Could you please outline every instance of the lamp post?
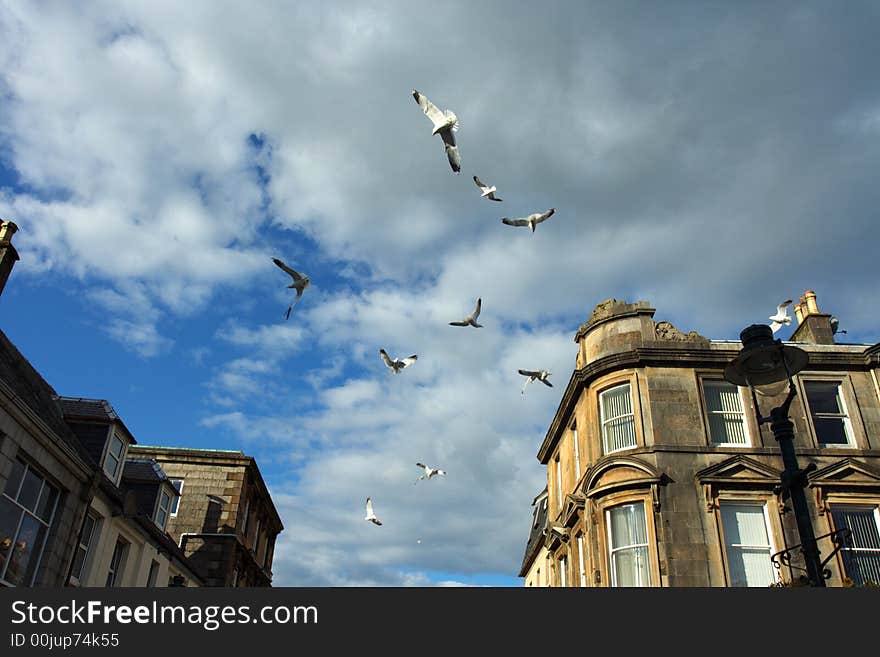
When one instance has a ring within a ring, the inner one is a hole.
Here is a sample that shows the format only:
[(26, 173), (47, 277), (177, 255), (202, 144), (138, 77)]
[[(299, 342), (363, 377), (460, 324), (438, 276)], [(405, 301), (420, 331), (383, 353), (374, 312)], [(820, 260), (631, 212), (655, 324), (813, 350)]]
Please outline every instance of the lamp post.
[[(805, 562), (807, 577), (811, 586), (825, 587), (825, 570), (820, 555), (809, 512), (805, 491), (808, 473), (817, 467), (812, 463), (802, 471), (798, 466), (793, 444), (793, 424), (788, 416), (790, 405), (797, 392), (792, 377), (808, 365), (808, 354), (799, 348), (785, 345), (778, 339), (774, 340), (769, 325), (757, 324), (748, 327), (741, 332), (742, 352), (724, 369), (724, 378), (729, 382), (739, 386), (748, 386), (751, 390), (759, 425), (768, 422), (781, 451), (784, 467), (781, 477), (781, 489), (783, 496), (789, 495), (791, 500)], [(769, 417), (761, 417), (755, 393), (775, 395), (783, 390), (787, 381), (789, 392), (783, 403), (770, 411)]]

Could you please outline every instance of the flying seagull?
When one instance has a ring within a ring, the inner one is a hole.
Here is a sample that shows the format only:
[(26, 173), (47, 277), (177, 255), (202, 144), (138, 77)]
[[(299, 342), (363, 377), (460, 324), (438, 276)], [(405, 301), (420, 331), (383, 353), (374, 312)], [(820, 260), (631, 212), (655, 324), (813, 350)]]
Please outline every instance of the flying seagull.
[(382, 522), (378, 519), (374, 513), (371, 497), (366, 498), (366, 515), (365, 519), (372, 522), (377, 525), (382, 525)]
[(839, 320), (836, 316), (832, 316), (830, 319), (831, 326), (833, 335), (838, 333), (845, 334), (848, 332), (845, 330), (839, 329)]
[(416, 361), (418, 357), (415, 354), (407, 358), (401, 359), (396, 359), (392, 360), (388, 355), (384, 349), (380, 349), (379, 352), (386, 365), (396, 374), (398, 374), (400, 370), (410, 365)]
[(479, 328), (483, 326), (476, 322), (481, 310), (481, 298), (478, 298), (475, 309), (470, 315), (466, 316), (463, 320), (454, 322), (449, 322), (449, 325), (465, 327), (470, 325), (476, 328)]
[(770, 326), (773, 333), (777, 332), (783, 325), (791, 325), (792, 318), (787, 313), (787, 306), (791, 304), (793, 300), (789, 299), (778, 305), (776, 315), (768, 317), (772, 322)]
[(415, 483), (422, 480), (427, 478), (429, 480), (435, 476), (444, 476), (447, 474), (445, 470), (440, 469), (432, 468), (422, 463), (416, 463), (416, 465), (424, 470), (424, 474), (418, 478), (418, 479)]
[(481, 197), (485, 197), (493, 201), (502, 201), (503, 199), (495, 196), (496, 187), (494, 185), (490, 187), (486, 185), (475, 175), (473, 177), (474, 182), (481, 191), (482, 192)]
[(524, 218), (510, 219), (506, 217), (501, 219), (502, 223), (512, 226), (526, 226), (530, 227), (532, 232), (535, 232), (536, 225), (546, 220), (555, 213), (555, 208), (552, 208), (543, 213), (534, 213)]
[(517, 373), (529, 377), (525, 382), (522, 389), (521, 394), (524, 394), (526, 385), (537, 379), (549, 387), (553, 387), (551, 383), (547, 379), (551, 374), (551, 372), (546, 370), (534, 371), (519, 369)]
[(459, 174), (461, 167), (461, 159), (453, 133), (459, 129), (459, 122), (455, 113), (450, 110), (442, 111), (415, 88), (412, 95), (425, 114), (431, 121), (433, 125), (432, 135), (440, 134), (444, 144), (448, 160), (453, 171)]
[(277, 258), (272, 258), (273, 262), (280, 268), (290, 275), (293, 279), (292, 284), (287, 288), (295, 288), (297, 292), (296, 297), (288, 308), (285, 317), (288, 320), (293, 307), (303, 294), (304, 289), (310, 286), (310, 281), (309, 277), (301, 274), (291, 268)]

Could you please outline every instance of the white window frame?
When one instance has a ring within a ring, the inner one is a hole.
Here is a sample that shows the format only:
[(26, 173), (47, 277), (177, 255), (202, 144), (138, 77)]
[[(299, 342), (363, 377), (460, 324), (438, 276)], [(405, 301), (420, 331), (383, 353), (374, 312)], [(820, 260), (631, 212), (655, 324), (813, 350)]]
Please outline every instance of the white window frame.
[[(609, 569), (611, 586), (618, 587), (617, 574), (615, 566), (615, 559), (616, 553), (629, 549), (645, 547), (647, 564), (646, 568), (648, 581), (641, 582), (641, 570), (637, 571), (639, 582), (636, 586), (643, 587), (648, 587), (652, 585), (650, 535), (648, 525), (648, 513), (645, 507), (645, 501), (641, 501), (625, 502), (614, 505), (605, 509), (606, 527), (608, 546)], [(615, 509), (626, 506), (634, 506), (641, 504), (644, 518), (646, 542), (619, 546), (614, 546), (613, 539), (612, 517), (611, 512)]]
[[(818, 446), (824, 448), (840, 448), (857, 447), (851, 418), (846, 401), (846, 396), (843, 391), (845, 380), (835, 379), (808, 379), (802, 379), (805, 404), (807, 409), (812, 429)], [(839, 404), (842, 412), (837, 414), (827, 413), (814, 413), (809, 399), (808, 388), (810, 384), (836, 385)], [(821, 419), (841, 419), (847, 441), (845, 444), (837, 443), (823, 443), (814, 421), (815, 416)]]
[(148, 574), (147, 582), (146, 583), (146, 587), (156, 587), (160, 565), (157, 561), (151, 560), (150, 568)]
[(253, 544), (253, 551), (255, 558), (258, 557), (258, 550), (260, 542), (260, 534), (261, 522), (259, 516), (256, 520), (255, 530)]
[(567, 585), (567, 555), (563, 555), (558, 561), (559, 566), (560, 578), (560, 587), (565, 588)]
[[(730, 565), (730, 547), (768, 550), (768, 560), (778, 551), (775, 542), (766, 501), (731, 498), (720, 498), (718, 502), (718, 516), (721, 527), (721, 539), (724, 547), (725, 567), (729, 586), (733, 587)], [(737, 544), (729, 543), (722, 518), (722, 509), (723, 505), (738, 506), (748, 506), (761, 507), (764, 520), (764, 527), (768, 542), (767, 546)], [(770, 561), (770, 570), (773, 580), (766, 585), (779, 582), (779, 571)]]
[[(638, 437), (636, 429), (635, 414), (635, 406), (633, 398), (633, 389), (631, 381), (627, 381), (612, 386), (604, 390), (599, 393), (600, 420), (603, 454), (610, 454), (629, 449), (632, 449), (638, 446)], [(609, 449), (608, 440), (607, 428), (610, 423), (628, 417), (632, 419), (632, 426), (633, 444), (620, 447), (616, 449)], [(630, 412), (622, 414), (618, 416), (607, 418), (605, 410), (605, 400), (608, 394), (626, 386), (629, 393), (629, 398)]]
[[(100, 516), (91, 510), (89, 510), (83, 520), (83, 524), (77, 542), (77, 546), (74, 555), (74, 563), (81, 550), (84, 554), (78, 573), (71, 572), (71, 578), (75, 584), (80, 585), (85, 578), (90, 565), (91, 548), (99, 537), (100, 523)], [(89, 518), (92, 522), (92, 528), (86, 543), (82, 542), (84, 529)]]
[[(707, 418), (707, 430), (709, 442), (712, 446), (731, 447), (749, 447), (753, 445), (746, 414), (746, 405), (742, 387), (729, 383), (722, 379), (706, 377), (701, 380), (703, 397)], [(742, 423), (745, 441), (741, 443), (735, 442), (716, 442), (712, 432), (711, 416), (716, 415), (724, 416), (738, 414)], [(736, 389), (741, 411), (722, 411), (710, 410), (708, 402), (708, 397), (706, 393), (706, 385), (717, 386), (732, 387)]]
[(578, 534), (577, 540), (579, 560), (580, 578), (580, 587), (587, 587), (586, 579), (584, 545), (584, 538), (583, 534)]
[(579, 455), (578, 432), (576, 424), (572, 424), (571, 427), (573, 446), (574, 461), (575, 467), (575, 480), (579, 482), (581, 472)]
[[(156, 507), (153, 515), (155, 524), (162, 530), (166, 528), (168, 519), (170, 515), (171, 501), (172, 495), (170, 494), (163, 483), (159, 488), (156, 503)], [(167, 501), (163, 508), (162, 501), (164, 497)], [(160, 522), (160, 513), (164, 514), (163, 518)]]
[[(111, 427), (104, 454), (102, 461), (102, 468), (104, 472), (114, 483), (118, 483), (126, 458), (127, 442), (116, 432), (115, 428)], [(108, 468), (108, 463), (110, 459), (117, 460), (116, 456), (112, 454), (112, 448), (115, 440), (118, 440), (121, 445), (121, 449), (115, 469), (111, 472)]]
[[(173, 498), (172, 503), (170, 517), (176, 517), (178, 513), (180, 500), (182, 499), (182, 492), (184, 485), (184, 478), (168, 478), (172, 486), (179, 494)], [(178, 488), (174, 485), (176, 481), (179, 482), (180, 487)]]
[(562, 482), (561, 460), (561, 456), (558, 452), (555, 459), (557, 499), (559, 510), (561, 510), (563, 501)]
[[(880, 536), (880, 505), (874, 504), (845, 503), (833, 502), (830, 505), (833, 520), (833, 514), (835, 510), (842, 508), (848, 508), (851, 510), (872, 510), (878, 536)], [(842, 562), (842, 575), (849, 578), (849, 573), (846, 572), (847, 554), (852, 553), (867, 552), (876, 553), (879, 551), (875, 548), (860, 548), (843, 546), (839, 554)], [(835, 524), (836, 531), (842, 528)]]
[(248, 535), (249, 516), (250, 506), (250, 502), (249, 498), (245, 500), (245, 505), (243, 515), (242, 530), (242, 534), (247, 541)]
[(108, 570), (105, 587), (118, 587), (124, 570), (127, 554), (131, 544), (120, 536), (118, 536), (115, 543)]

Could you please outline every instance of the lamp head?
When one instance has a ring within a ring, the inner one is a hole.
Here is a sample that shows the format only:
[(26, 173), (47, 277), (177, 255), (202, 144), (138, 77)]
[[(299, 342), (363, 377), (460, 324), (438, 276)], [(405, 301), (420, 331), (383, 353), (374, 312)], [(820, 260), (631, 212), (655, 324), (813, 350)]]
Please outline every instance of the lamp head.
[(799, 348), (783, 345), (781, 341), (773, 339), (771, 327), (764, 324), (756, 324), (748, 327), (741, 332), (740, 336), (743, 346), (742, 352), (724, 369), (724, 378), (735, 385), (752, 387), (757, 393), (772, 396), (780, 393), (788, 384), (792, 376), (804, 369), (808, 363), (808, 354)]

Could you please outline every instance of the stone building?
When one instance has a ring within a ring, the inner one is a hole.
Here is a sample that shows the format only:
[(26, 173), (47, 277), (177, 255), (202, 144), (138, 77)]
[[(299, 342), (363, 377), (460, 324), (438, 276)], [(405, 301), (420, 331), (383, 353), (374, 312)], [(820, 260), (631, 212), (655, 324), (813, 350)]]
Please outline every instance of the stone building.
[(284, 527), (254, 459), (239, 451), (142, 446), (138, 444), (129, 450), (134, 457), (155, 459), (180, 494), (170, 513), (168, 531), (181, 547), (189, 559), (205, 573), (207, 586), (271, 586), (275, 540)]
[[(775, 567), (772, 556), (800, 543), (790, 500), (778, 489), (783, 466), (779, 448), (767, 423), (762, 425), (750, 391), (725, 382), (722, 372), (741, 350), (739, 341), (710, 340), (692, 331), (684, 334), (667, 321), (653, 321), (655, 310), (646, 302), (626, 303), (611, 299), (599, 304), (574, 336), (579, 349), (574, 370), (537, 455), (548, 474), (548, 520), (540, 542), (548, 555), (544, 572), (553, 586), (763, 586), (795, 580), (804, 566), (796, 549), (791, 566)], [(789, 413), (795, 428), (794, 445), (802, 468), (813, 462), (807, 489), (814, 532), (830, 573), (829, 586), (880, 580), (880, 345), (837, 343), (832, 317), (819, 311), (814, 292), (808, 291), (794, 309), (798, 325), (787, 342), (808, 352), (809, 365), (794, 378), (797, 392)], [(849, 543), (836, 553), (828, 533), (845, 528), (853, 532)], [(762, 417), (784, 399), (784, 388), (777, 397), (757, 397)], [(525, 561), (520, 576), (529, 576)]]

